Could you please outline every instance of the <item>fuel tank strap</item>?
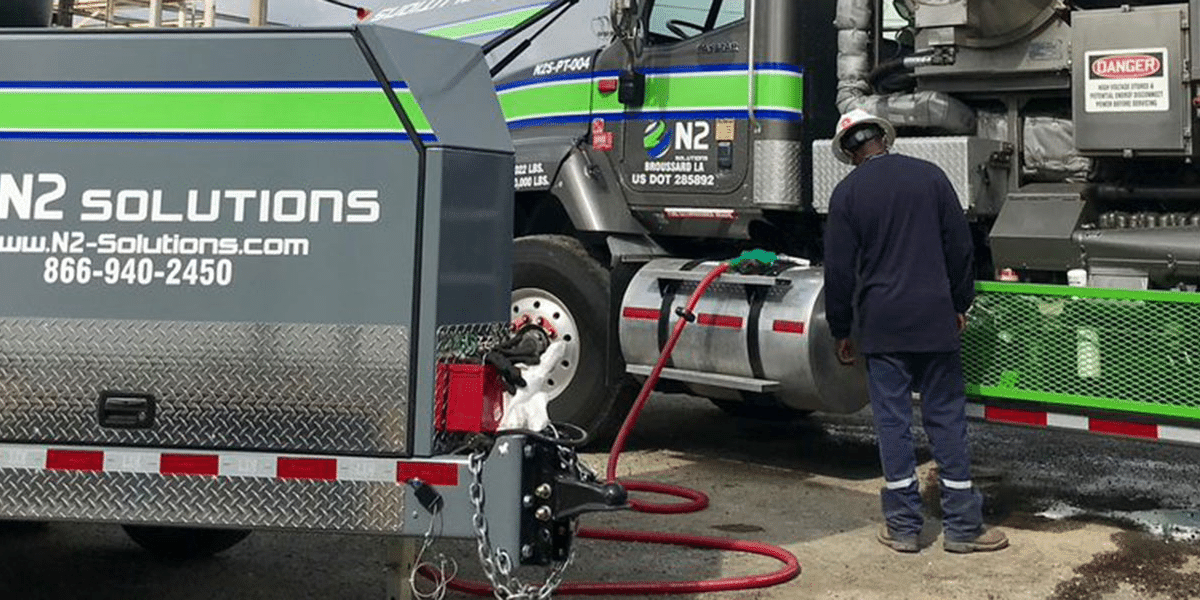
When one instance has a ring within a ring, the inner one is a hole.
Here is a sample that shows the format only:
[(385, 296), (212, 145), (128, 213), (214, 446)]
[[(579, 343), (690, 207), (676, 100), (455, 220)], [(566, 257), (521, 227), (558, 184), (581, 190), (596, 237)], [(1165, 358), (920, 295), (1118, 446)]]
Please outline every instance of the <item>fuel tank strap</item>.
[[(657, 342), (658, 350), (661, 354), (667, 342), (670, 332), (670, 317), (672, 313), (673, 304), (680, 282), (676, 281), (660, 281), (660, 291), (662, 298), (660, 307), (657, 331)], [(691, 271), (704, 262), (702, 259), (694, 259), (682, 265), (678, 270), (685, 271)], [(669, 367), (674, 366), (670, 357), (665, 365)]]
[(771, 288), (746, 285), (747, 299), (749, 303), (749, 310), (746, 331), (748, 358), (754, 378), (759, 379), (766, 379), (761, 351), (759, 335), (760, 320), (763, 306)]

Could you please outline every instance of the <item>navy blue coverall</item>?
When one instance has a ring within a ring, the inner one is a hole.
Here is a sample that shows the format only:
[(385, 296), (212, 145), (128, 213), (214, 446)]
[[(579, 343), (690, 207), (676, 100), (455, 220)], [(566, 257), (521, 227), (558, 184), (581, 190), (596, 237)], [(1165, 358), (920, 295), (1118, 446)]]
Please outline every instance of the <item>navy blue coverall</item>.
[(940, 473), (944, 531), (948, 540), (970, 541), (982, 532), (981, 498), (971, 482), (960, 344), (956, 315), (966, 312), (974, 298), (972, 237), (957, 197), (944, 172), (933, 163), (897, 154), (881, 154), (856, 167), (833, 191), (825, 239), (825, 274), (827, 318), (835, 339), (854, 337), (867, 365), (871, 400), (886, 485), (881, 494), (883, 513), (892, 536), (916, 536), (924, 524), (915, 473), (916, 461), (911, 428), (913, 391), (920, 391), (923, 420)]

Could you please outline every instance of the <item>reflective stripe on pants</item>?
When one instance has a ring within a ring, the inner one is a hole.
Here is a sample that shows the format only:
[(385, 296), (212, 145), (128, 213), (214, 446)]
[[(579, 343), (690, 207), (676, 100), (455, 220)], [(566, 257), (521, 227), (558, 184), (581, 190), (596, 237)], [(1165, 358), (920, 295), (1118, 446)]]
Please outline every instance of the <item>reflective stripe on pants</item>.
[[(866, 355), (871, 401), (886, 486), (880, 494), (884, 515), (890, 530), (897, 535), (916, 535), (923, 525), (922, 505), (915, 479), (916, 459), (912, 431), (912, 391), (921, 391), (923, 422), (942, 481), (941, 492), (946, 537), (956, 541), (974, 538), (982, 529), (982, 500), (971, 485), (970, 464), (966, 435), (965, 397), (960, 354), (955, 353), (911, 353)], [(892, 482), (898, 484), (910, 481), (910, 485), (892, 487)]]

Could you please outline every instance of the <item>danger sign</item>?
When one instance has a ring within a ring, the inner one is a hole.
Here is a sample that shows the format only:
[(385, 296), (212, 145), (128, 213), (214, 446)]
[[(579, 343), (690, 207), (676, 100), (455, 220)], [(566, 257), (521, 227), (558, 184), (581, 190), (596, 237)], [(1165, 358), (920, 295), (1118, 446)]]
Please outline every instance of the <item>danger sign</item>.
[(1168, 72), (1168, 51), (1164, 48), (1138, 50), (1116, 50), (1094, 51), (1085, 53), (1087, 68), (1085, 90), (1085, 112), (1140, 112), (1167, 111), (1170, 107), (1170, 94)]

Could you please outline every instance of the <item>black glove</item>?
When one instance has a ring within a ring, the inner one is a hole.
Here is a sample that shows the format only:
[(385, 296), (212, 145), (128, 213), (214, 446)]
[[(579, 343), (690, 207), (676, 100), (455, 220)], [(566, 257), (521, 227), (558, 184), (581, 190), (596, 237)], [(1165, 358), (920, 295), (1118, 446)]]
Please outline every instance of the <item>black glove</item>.
[(484, 363), (492, 366), (498, 370), (506, 389), (509, 394), (515, 394), (517, 387), (524, 387), (527, 385), (521, 374), (520, 370), (510, 358), (500, 351), (494, 350), (485, 354), (484, 359)]
[(498, 352), (504, 355), (513, 363), (532, 365), (539, 364), (541, 355), (550, 344), (545, 333), (539, 329), (533, 328), (527, 328), (516, 335), (495, 347), (492, 352)]
[(541, 355), (550, 344), (545, 332), (532, 326), (523, 330), (513, 337), (498, 345), (484, 356), (484, 362), (496, 368), (503, 378), (506, 388), (510, 394), (516, 393), (516, 387), (525, 387), (526, 383), (517, 364), (535, 365), (539, 364)]

